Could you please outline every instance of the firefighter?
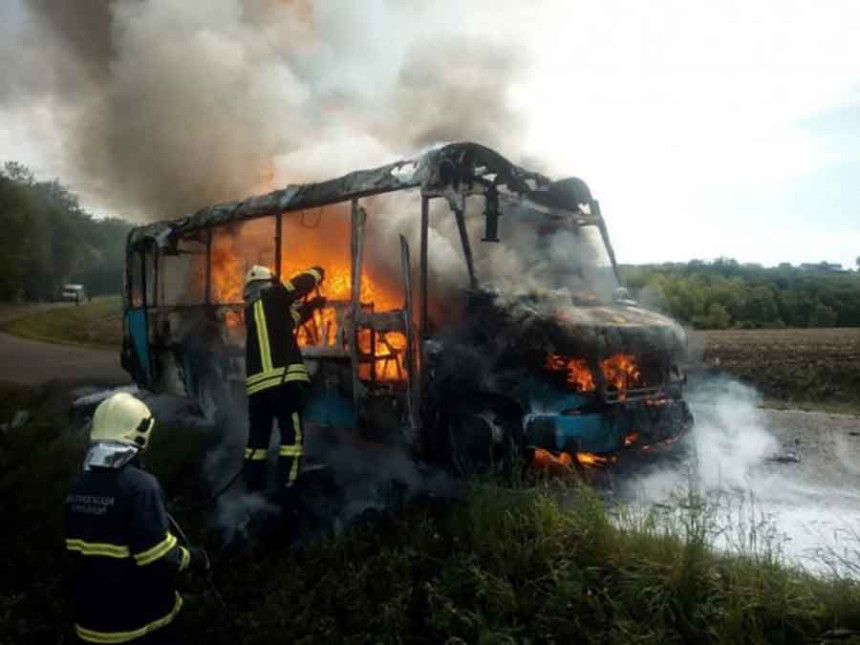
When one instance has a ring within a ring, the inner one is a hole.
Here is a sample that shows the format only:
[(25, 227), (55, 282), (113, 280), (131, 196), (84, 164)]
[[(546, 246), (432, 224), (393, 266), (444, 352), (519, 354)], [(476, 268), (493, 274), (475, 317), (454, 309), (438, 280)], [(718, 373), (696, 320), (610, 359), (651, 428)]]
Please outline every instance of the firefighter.
[(111, 643), (158, 644), (179, 642), (178, 627), (175, 620), (184, 601), (175, 589), (176, 573), (208, 561), (201, 549), (189, 550), (177, 544), (177, 539), (169, 530), (163, 494), (157, 480), (141, 468), (139, 453), (146, 449), (155, 421), (147, 405), (127, 393), (118, 393), (103, 401), (95, 410), (90, 445), (83, 464), (83, 470), (73, 482), (65, 498), (64, 509), (65, 547), (71, 556), (74, 597), (75, 633), (82, 642)]
[(324, 297), (303, 300), (324, 280), (324, 270), (316, 265), (282, 284), (267, 267), (253, 266), (247, 275), (244, 292), (246, 331), (246, 383), (248, 398), (249, 436), (245, 452), (244, 477), (247, 489), (252, 492), (261, 491), (265, 486), (267, 451), (273, 420), (277, 418), (280, 435), (278, 466), (280, 494), (285, 497), (300, 473), (304, 442), (302, 419), (302, 404), (303, 388), (311, 381), (297, 343), (296, 332), (326, 302)]

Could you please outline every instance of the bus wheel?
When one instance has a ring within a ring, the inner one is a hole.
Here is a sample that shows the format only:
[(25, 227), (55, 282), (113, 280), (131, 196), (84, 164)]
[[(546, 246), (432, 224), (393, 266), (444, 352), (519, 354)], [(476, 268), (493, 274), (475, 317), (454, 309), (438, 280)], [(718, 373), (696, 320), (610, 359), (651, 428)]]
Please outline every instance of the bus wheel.
[(506, 479), (512, 476), (515, 464), (520, 454), (520, 443), (517, 438), (519, 427), (518, 418), (502, 414), (492, 407), (483, 409), (459, 411), (454, 415), (445, 415), (449, 418), (445, 424), (449, 447), (449, 460), (454, 472), (462, 476), (485, 474), (499, 475)]

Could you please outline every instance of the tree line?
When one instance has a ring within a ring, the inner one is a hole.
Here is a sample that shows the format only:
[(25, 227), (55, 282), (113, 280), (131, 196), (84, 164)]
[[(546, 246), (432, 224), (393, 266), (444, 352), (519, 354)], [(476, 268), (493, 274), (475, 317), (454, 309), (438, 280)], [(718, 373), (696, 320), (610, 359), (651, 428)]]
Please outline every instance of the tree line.
[(0, 255), (0, 301), (23, 300), (49, 300), (58, 297), (64, 283), (81, 283), (91, 295), (119, 293), (121, 289), (125, 239), (132, 224), (116, 218), (95, 218), (81, 207), (76, 196), (58, 181), (37, 181), (27, 166), (9, 161), (0, 170), (0, 223), (3, 249)]
[(621, 266), (620, 270), (627, 287), (642, 303), (662, 310), (684, 323), (697, 328), (723, 329), (728, 328), (860, 326), (860, 271), (833, 272), (804, 269), (785, 264), (772, 268), (741, 264), (730, 258), (720, 258), (713, 261), (694, 260), (687, 263), (671, 263), (656, 265)]

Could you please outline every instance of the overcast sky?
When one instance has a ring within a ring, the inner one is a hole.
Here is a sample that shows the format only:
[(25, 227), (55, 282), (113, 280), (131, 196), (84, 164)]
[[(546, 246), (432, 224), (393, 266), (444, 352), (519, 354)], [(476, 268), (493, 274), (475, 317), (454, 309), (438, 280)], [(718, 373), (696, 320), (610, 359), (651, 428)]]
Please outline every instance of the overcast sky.
[[(652, 1), (603, 0), (599, 2), (546, 2), (541, 11), (520, 16), (522, 43), (534, 59), (528, 73), (507, 94), (526, 120), (520, 155), (541, 160), (556, 176), (573, 174), (585, 179), (600, 202), (621, 263), (676, 261), (723, 256), (759, 263), (834, 261), (852, 267), (860, 249), (860, 1), (747, 0), (743, 2), (702, 0)], [(61, 176), (64, 116), (49, 94), (29, 103), (0, 106), (0, 161), (12, 159), (29, 164), (42, 177)], [(3, 0), (0, 4), (0, 37), (13, 34), (25, 24), (20, 0)], [(108, 213), (95, 187), (71, 184), (89, 208)]]

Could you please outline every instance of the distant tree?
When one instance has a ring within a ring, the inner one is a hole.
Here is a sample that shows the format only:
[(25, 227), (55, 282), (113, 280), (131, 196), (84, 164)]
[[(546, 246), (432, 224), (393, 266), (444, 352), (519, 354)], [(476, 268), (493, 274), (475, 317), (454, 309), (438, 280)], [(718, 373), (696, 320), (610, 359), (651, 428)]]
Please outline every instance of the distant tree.
[(704, 312), (705, 305), (703, 285), (696, 278), (680, 278), (670, 279), (665, 283), (664, 292), (669, 305), (670, 311), (674, 316), (685, 322), (692, 322), (696, 317), (701, 316)]
[(713, 302), (708, 307), (705, 315), (697, 317), (692, 321), (694, 326), (701, 329), (724, 329), (730, 327), (732, 321), (731, 317), (725, 308), (717, 302)]
[(34, 175), (30, 169), (25, 165), (21, 163), (13, 161), (9, 161), (4, 164), (0, 174), (16, 184), (20, 184), (26, 186), (33, 186), (36, 182)]
[(753, 325), (761, 326), (776, 322), (778, 318), (778, 310), (773, 289), (768, 286), (756, 286), (751, 289), (747, 297), (744, 315), (744, 319)]
[(8, 300), (17, 299), (25, 293), (23, 287), (28, 267), (28, 260), (31, 244), (29, 231), (35, 223), (28, 217), (29, 201), (25, 187), (17, 184), (4, 175), (0, 175), (0, 223), (3, 229), (3, 234), (0, 238), (0, 286), (0, 300)]
[(798, 315), (798, 296), (794, 291), (788, 290), (782, 290), (778, 292), (777, 301), (777, 306), (779, 311), (779, 315), (786, 325), (792, 326), (805, 324), (805, 321)]
[(837, 320), (837, 312), (829, 306), (819, 303), (816, 306), (810, 319), (810, 326), (829, 327), (834, 326)]
[(726, 257), (721, 257), (714, 260), (712, 265), (717, 273), (727, 276), (737, 275), (741, 269), (739, 263), (734, 259)]
[(718, 327), (725, 324), (746, 327), (777, 326), (816, 326), (821, 325), (860, 326), (860, 272), (835, 273), (809, 271), (783, 264), (771, 269), (758, 266), (740, 265), (730, 258), (719, 258), (710, 263), (694, 260), (686, 265), (669, 264), (622, 267), (622, 276), (629, 277), (628, 285), (643, 304), (668, 313), (683, 322), (699, 327)]
[(748, 295), (748, 287), (740, 278), (727, 279), (717, 275), (711, 282), (707, 292), (707, 299), (709, 303), (719, 303), (726, 311), (732, 320), (736, 320), (743, 317)]
[(0, 300), (21, 299), (47, 299), (56, 295), (64, 283), (75, 277), (85, 284), (93, 295), (120, 290), (123, 261), (123, 242), (131, 224), (116, 219), (96, 220), (81, 207), (76, 196), (58, 181), (38, 182), (27, 166), (10, 161), (0, 168), (0, 228), (3, 232), (0, 240)]

